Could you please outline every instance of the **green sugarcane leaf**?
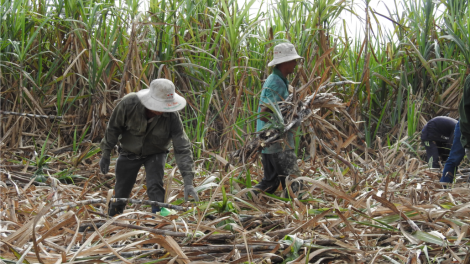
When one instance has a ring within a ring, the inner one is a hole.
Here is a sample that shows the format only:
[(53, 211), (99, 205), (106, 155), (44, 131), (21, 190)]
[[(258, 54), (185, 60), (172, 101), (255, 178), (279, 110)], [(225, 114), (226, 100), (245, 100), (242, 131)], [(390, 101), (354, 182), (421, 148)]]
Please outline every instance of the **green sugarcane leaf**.
[(372, 227), (378, 228), (384, 230), (385, 230), (389, 231), (394, 232), (398, 230), (394, 228), (387, 228), (382, 226), (371, 224), (373, 223), (366, 222), (352, 221), (358, 224), (360, 224)]
[(220, 186), (216, 183), (207, 183), (207, 184), (196, 186), (198, 187), (195, 187), (196, 192), (200, 192), (210, 188)]
[(409, 41), (408, 44), (415, 52), (415, 54), (418, 58), (428, 73), (432, 78), (434, 81), (434, 83), (438, 83), (437, 78), (431, 68), (428, 62), (422, 55), (418, 49), (416, 47), (411, 41), (412, 40), (407, 40)]
[(438, 245), (443, 246), (445, 245), (444, 241), (440, 238), (436, 236), (430, 234), (426, 232), (420, 231), (414, 231), (412, 235), (413, 237), (419, 240), (429, 243), (437, 244)]
[(297, 253), (303, 245), (304, 245), (305, 241), (299, 238), (294, 235), (286, 235), (283, 241), (284, 242), (289, 245), (291, 246), (291, 252), (293, 253)]
[[(18, 260), (21, 259), (22, 255), (18, 252), (11, 246), (8, 244), (7, 244), (10, 250), (15, 256)], [(30, 264), (26, 258), (24, 258), (23, 261), (23, 263), (28, 264)]]
[(429, 246), (423, 246), (423, 247), (422, 249), (425, 255), (428, 262), (429, 263), (431, 263), (429, 258), (428, 247)]

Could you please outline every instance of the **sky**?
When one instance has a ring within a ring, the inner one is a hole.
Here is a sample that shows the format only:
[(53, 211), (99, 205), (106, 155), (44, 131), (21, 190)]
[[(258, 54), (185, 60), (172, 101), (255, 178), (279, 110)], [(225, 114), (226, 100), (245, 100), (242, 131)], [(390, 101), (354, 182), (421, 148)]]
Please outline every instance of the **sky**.
[[(352, 37), (362, 37), (364, 30), (364, 21), (360, 21), (362, 20), (348, 11), (343, 11), (339, 19), (344, 19), (347, 24), (348, 35)], [(389, 9), (392, 14), (396, 12), (397, 8), (395, 7), (394, 0), (389, 0), (385, 1), (381, 0), (370, 0), (369, 6), (376, 12), (385, 16), (389, 16)], [(354, 4), (354, 9), (359, 17), (365, 19), (365, 4), (364, 0), (353, 0)], [(388, 31), (394, 29), (393, 23), (385, 18), (377, 16), (381, 27)], [(259, 9), (266, 9), (266, 2), (261, 6), (261, 0), (257, 0), (251, 9), (256, 12)], [(400, 3), (404, 0), (397, 0), (398, 10), (400, 13), (403, 9)], [(376, 28), (376, 24), (374, 20), (371, 20), (371, 22)], [(240, 5), (246, 0), (239, 0)], [(386, 4), (388, 2), (388, 10)]]
[[(342, 17), (346, 22), (349, 27), (348, 34), (355, 36), (357, 31), (358, 35), (362, 35), (364, 31), (365, 21), (365, 5), (364, 1), (355, 1), (355, 8), (357, 15), (361, 17), (363, 21), (357, 17), (348, 12), (343, 12)], [(396, 8), (393, 0), (388, 0), (388, 7), (385, 3), (385, 1), (379, 0), (372, 0), (369, 4), (370, 8), (377, 13), (387, 16), (390, 16), (389, 13), (393, 14), (397, 12), (397, 8)], [(381, 16), (377, 16), (381, 26), (384, 30), (389, 31), (394, 29), (394, 24), (389, 20)], [(403, 9), (399, 2), (398, 7), (398, 12), (401, 12)], [(371, 19), (371, 24), (372, 22), (374, 28), (376, 27), (376, 23), (374, 19)]]
[[(342, 20), (344, 19), (347, 25), (348, 37), (362, 39), (364, 35), (365, 16), (365, 0), (352, 0), (357, 16), (347, 11), (343, 11), (339, 18)], [(372, 10), (378, 13), (388, 17), (392, 14), (403, 12), (403, 1), (416, 1), (414, 0), (370, 0), (369, 5)], [(394, 24), (389, 20), (376, 14), (379, 23), (382, 30), (389, 31), (394, 31)], [(267, 2), (273, 2), (277, 0), (256, 0), (251, 9), (255, 14), (259, 9), (266, 10), (267, 8)], [(148, 6), (148, 0), (141, 0), (140, 10), (147, 10)], [(375, 32), (377, 29), (377, 24), (375, 20), (371, 18), (372, 28)], [(240, 6), (250, 0), (237, 0)], [(342, 28), (340, 34), (344, 35)], [(438, 10), (438, 14), (443, 12)], [(395, 6), (395, 1), (397, 2), (397, 6)], [(338, 21), (343, 25), (342, 21)], [(312, 1), (316, 0), (309, 0)]]

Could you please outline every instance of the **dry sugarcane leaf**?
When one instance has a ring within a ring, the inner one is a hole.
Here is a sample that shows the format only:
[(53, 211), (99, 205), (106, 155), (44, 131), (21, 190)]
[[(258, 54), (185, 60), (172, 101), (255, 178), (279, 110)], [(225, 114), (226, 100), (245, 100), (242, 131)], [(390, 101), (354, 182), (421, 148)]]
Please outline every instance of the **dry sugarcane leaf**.
[(333, 195), (338, 198), (342, 198), (347, 200), (351, 203), (353, 203), (356, 201), (347, 194), (340, 190), (334, 188), (320, 181), (314, 180), (310, 178), (306, 177), (299, 177), (297, 178), (300, 182), (300, 180), (304, 181), (309, 182), (321, 188), (325, 191)]
[[(103, 225), (97, 230), (95, 230), (93, 234), (85, 241), (75, 253), (70, 260), (70, 261), (74, 261), (76, 257), (80, 254), (83, 249), (91, 243), (96, 236), (98, 236), (97, 232), (101, 231), (102, 232), (108, 228), (112, 223), (118, 219), (116, 218), (111, 218)], [(69, 251), (70, 249), (71, 248), (66, 249)]]
[[(113, 236), (106, 240), (106, 243), (101, 243), (82, 251), (79, 255), (80, 256), (85, 256), (89, 255), (94, 252), (94, 251), (103, 247), (107, 244), (111, 244), (121, 240), (125, 240), (127, 238), (139, 235), (148, 233), (148, 231), (133, 231), (115, 236)], [(104, 252), (112, 252), (109, 248)]]
[(357, 135), (354, 134), (350, 136), (341, 146), (342, 149), (347, 148), (352, 142), (353, 141), (357, 138)]
[(180, 264), (185, 264), (190, 262), (189, 258), (185, 255), (181, 248), (172, 237), (169, 236), (165, 237), (160, 235), (156, 235), (154, 239), (159, 242), (157, 242), (157, 243), (164, 247), (173, 257), (177, 257), (176, 262)]
[(329, 210), (323, 212), (319, 215), (316, 216), (312, 218), (308, 221), (303, 224), (290, 232), (289, 233), (289, 234), (293, 234), (298, 232), (302, 232), (308, 228), (315, 225), (318, 221), (319, 220), (331, 212), (331, 209), (327, 209)]
[(319, 249), (309, 253), (308, 258), (307, 260), (307, 256), (305, 257), (297, 263), (309, 263), (311, 259), (312, 259), (317, 256), (325, 252), (332, 251), (337, 251), (337, 249), (331, 248), (322, 248), (324, 249)]
[(52, 206), (52, 204), (43, 207), (39, 213), (32, 220), (25, 224), (18, 230), (14, 233), (2, 240), (5, 242), (11, 243), (16, 240), (16, 241), (15, 245), (21, 247), (26, 243), (26, 241), (31, 233), (34, 224), (47, 213)]
[(74, 217), (73, 212), (67, 212), (66, 216), (67, 215), (71, 215), (67, 219), (59, 223), (50, 229), (44, 234), (43, 234), (39, 240), (37, 240), (37, 243), (40, 243), (47, 238), (56, 234), (58, 230), (59, 229), (68, 225), (74, 221), (75, 219), (75, 215)]
[(324, 239), (333, 240), (333, 243), (339, 246), (352, 251), (352, 252), (363, 253), (363, 251), (359, 249), (358, 249), (353, 246), (341, 241), (336, 239), (333, 237), (326, 236), (318, 233), (315, 231), (312, 232), (314, 233), (319, 236), (319, 237)]
[[(98, 229), (93, 221), (91, 221), (92, 224), (95, 230), (95, 234), (97, 234), (100, 238), (103, 243), (107, 247), (111, 250), (112, 253), (124, 262), (130, 264), (130, 262), (126, 259), (124, 258), (115, 251), (101, 234), (99, 229)], [(85, 214), (89, 217), (88, 211), (85, 210)]]
[(372, 196), (373, 198), (387, 207), (397, 214), (399, 214), (402, 218), (406, 220), (411, 227), (416, 231), (420, 231), (420, 228), (410, 219), (406, 216), (403, 212), (399, 211), (395, 205), (384, 198), (378, 196), (374, 194)]
[[(14, 246), (9, 243), (5, 241), (2, 241), (2, 243), (6, 244), (15, 257), (19, 260), (18, 261), (17, 263), (21, 263), (23, 261), (20, 261), (22, 257), (22, 255), (18, 252), (15, 250)], [(31, 264), (25, 259), (24, 258), (24, 263), (27, 264)]]
[(234, 165), (232, 165), (225, 159), (221, 156), (212, 152), (203, 150), (203, 152), (208, 154), (214, 157), (225, 166), (229, 166), (230, 171), (231, 170), (233, 170), (236, 168), (232, 166)]

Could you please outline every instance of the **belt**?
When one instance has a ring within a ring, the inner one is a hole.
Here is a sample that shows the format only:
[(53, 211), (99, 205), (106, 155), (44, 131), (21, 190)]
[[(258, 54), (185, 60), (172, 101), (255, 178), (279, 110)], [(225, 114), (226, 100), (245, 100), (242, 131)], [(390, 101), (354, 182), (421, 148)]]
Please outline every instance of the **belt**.
[(143, 155), (138, 155), (134, 153), (130, 152), (127, 152), (120, 147), (118, 147), (118, 151), (120, 154), (121, 155), (126, 157), (130, 160), (134, 160), (143, 159), (147, 158), (149, 156)]
[(133, 153), (121, 153), (119, 154), (126, 157), (130, 160), (133, 160), (144, 159), (148, 157), (149, 156), (140, 156)]

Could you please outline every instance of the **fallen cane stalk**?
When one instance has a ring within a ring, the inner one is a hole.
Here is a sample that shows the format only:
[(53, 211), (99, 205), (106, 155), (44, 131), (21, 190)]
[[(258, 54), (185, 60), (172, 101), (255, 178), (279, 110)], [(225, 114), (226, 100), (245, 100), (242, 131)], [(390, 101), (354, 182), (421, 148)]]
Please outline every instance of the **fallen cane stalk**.
[(36, 118), (56, 119), (67, 119), (77, 117), (75, 116), (64, 116), (46, 115), (41, 115), (25, 113), (20, 113), (16, 112), (6, 111), (0, 110), (0, 115), (9, 115), (22, 116)]
[[(129, 202), (135, 204), (139, 204), (154, 205), (171, 209), (184, 212), (189, 210), (193, 208), (190, 207), (186, 207), (173, 205), (171, 204), (156, 202), (157, 201), (142, 200), (126, 198), (112, 198), (111, 197), (110, 202)], [(80, 205), (86, 205), (102, 203), (106, 203), (106, 199), (102, 198), (103, 199), (94, 199), (67, 203), (56, 205), (54, 211), (47, 215), (53, 215), (61, 211), (66, 210), (72, 207)]]
[[(246, 157), (252, 157), (257, 155), (264, 147), (268, 146), (279, 139), (283, 135), (294, 128), (298, 126), (301, 122), (306, 121), (310, 118), (313, 113), (313, 109), (323, 108), (327, 108), (334, 110), (345, 107), (340, 98), (337, 97), (330, 93), (315, 93), (308, 96), (301, 102), (300, 109), (297, 113), (297, 117), (286, 125), (282, 131), (271, 130), (261, 132), (256, 138), (245, 144), (245, 146), (238, 150), (233, 152), (230, 156), (232, 160), (237, 157), (246, 162)], [(292, 103), (293, 97), (292, 94), (281, 104), (280, 111), (285, 115), (291, 112), (296, 106)], [(338, 82), (336, 83), (332, 83), (321, 86), (318, 90), (339, 85), (349, 84), (353, 84), (353, 82)], [(355, 125), (350, 116), (347, 115), (348, 119)], [(262, 139), (268, 137), (265, 135), (269, 135), (273, 133), (270, 137), (264, 140)]]
[[(166, 235), (176, 237), (185, 237), (189, 236), (185, 233), (181, 232), (170, 231), (140, 226), (129, 224), (122, 223), (118, 222), (114, 222), (110, 224), (112, 225), (139, 230), (147, 231), (151, 233), (162, 235)], [(205, 239), (210, 240), (221, 240), (232, 239), (236, 237), (238, 235), (234, 234), (217, 234), (206, 237)]]
[[(242, 252), (246, 252), (246, 245), (240, 244), (235, 245), (219, 245), (197, 246), (191, 246), (181, 247), (182, 251), (186, 253), (190, 252), (219, 253), (230, 253), (234, 248), (241, 250)], [(124, 257), (130, 257), (139, 255), (143, 254), (147, 255), (158, 254), (163, 254), (167, 252), (165, 249), (152, 249), (146, 250), (131, 251), (125, 252), (121, 252), (120, 255)], [(273, 245), (248, 245), (250, 251), (259, 251), (272, 250), (277, 246)], [(280, 244), (280, 248), (283, 249), (284, 245)]]

